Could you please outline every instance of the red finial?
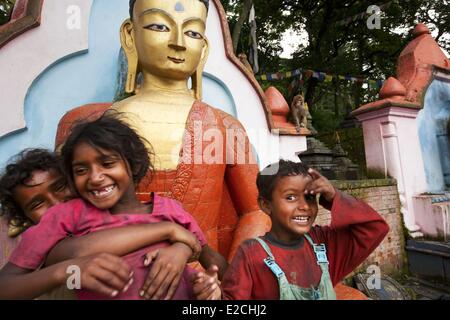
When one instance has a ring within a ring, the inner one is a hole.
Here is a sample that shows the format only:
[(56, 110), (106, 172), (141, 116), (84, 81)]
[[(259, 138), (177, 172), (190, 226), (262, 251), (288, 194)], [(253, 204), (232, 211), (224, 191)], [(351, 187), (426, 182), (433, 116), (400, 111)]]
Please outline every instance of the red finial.
[(393, 77), (389, 77), (388, 79), (383, 86), (380, 92), (380, 98), (382, 99), (398, 97), (402, 97), (406, 96), (406, 90), (404, 86), (402, 85), (400, 81)]
[(413, 31), (413, 35), (415, 39), (416, 38), (420, 36), (425, 34), (429, 34), (431, 33), (429, 29), (425, 24), (421, 23), (420, 23), (418, 24), (417, 24)]
[(284, 97), (279, 91), (279, 90), (272, 86), (265, 91), (265, 94), (267, 99), (267, 103), (272, 112), (273, 115), (285, 116), (286, 117), (289, 112), (289, 106)]

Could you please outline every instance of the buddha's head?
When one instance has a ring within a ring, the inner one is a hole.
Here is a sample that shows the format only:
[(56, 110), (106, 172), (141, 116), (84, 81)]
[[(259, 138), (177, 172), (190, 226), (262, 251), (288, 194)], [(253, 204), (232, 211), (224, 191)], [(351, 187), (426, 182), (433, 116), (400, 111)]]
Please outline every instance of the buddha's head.
[(208, 0), (130, 0), (130, 18), (123, 23), (121, 29), (121, 42), (128, 61), (128, 70), (126, 92), (131, 93), (135, 90), (135, 80), (137, 73), (149, 74), (155, 77), (173, 80), (180, 80), (187, 81), (192, 75), (194, 92), (195, 90), (197, 97), (200, 93), (201, 75), (208, 52), (208, 43), (205, 36), (206, 19), (208, 8)]

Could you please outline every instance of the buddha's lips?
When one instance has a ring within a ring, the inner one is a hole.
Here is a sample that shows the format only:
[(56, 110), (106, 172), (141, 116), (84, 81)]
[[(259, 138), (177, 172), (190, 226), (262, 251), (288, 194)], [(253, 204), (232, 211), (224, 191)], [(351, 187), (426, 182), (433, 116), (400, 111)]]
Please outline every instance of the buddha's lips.
[(181, 63), (185, 62), (185, 59), (180, 59), (168, 56), (168, 59), (175, 63)]

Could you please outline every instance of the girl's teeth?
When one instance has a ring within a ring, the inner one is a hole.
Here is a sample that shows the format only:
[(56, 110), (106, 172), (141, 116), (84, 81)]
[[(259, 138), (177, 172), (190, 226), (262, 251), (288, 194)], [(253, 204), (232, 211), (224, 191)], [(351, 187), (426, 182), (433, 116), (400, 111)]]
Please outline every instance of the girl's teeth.
[(309, 217), (294, 217), (294, 221), (295, 220), (302, 222), (307, 222), (309, 219)]
[(99, 191), (100, 190), (93, 190), (92, 193), (96, 196), (103, 196), (107, 195), (112, 192), (115, 186), (110, 186), (108, 187), (107, 187)]

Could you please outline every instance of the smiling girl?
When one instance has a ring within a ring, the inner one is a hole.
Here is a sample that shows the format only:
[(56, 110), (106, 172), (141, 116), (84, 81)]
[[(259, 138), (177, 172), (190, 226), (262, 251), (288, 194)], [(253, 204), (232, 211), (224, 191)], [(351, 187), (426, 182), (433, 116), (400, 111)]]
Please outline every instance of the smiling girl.
[[(140, 299), (144, 294), (143, 287), (148, 271), (147, 253), (169, 245), (169, 241), (179, 241), (182, 245), (176, 256), (186, 263), (191, 256), (200, 253), (200, 244), (203, 248), (206, 244), (204, 236), (196, 222), (176, 201), (153, 194), (146, 204), (139, 201), (134, 190), (136, 185), (152, 166), (146, 142), (118, 118), (118, 113), (103, 116), (97, 120), (80, 124), (73, 129), (62, 149), (62, 157), (69, 181), (80, 197), (62, 204), (57, 205), (48, 210), (37, 225), (29, 229), (23, 234), (21, 242), (11, 256), (9, 264), (17, 269), (17, 273), (29, 272), (38, 268), (45, 260), (48, 253), (57, 243), (68, 235), (79, 236), (96, 231), (130, 225), (142, 225), (142, 230), (136, 229), (136, 237), (146, 231), (150, 225), (154, 227), (151, 231), (160, 242), (140, 249), (119, 259), (112, 259), (108, 256), (100, 262), (100, 270), (94, 274), (80, 265), (81, 273), (81, 290), (77, 290), (78, 299)], [(174, 294), (172, 299), (188, 299), (193, 298), (190, 281), (191, 271), (187, 268), (183, 268), (179, 285)], [(96, 288), (94, 284), (110, 278), (115, 279), (115, 287), (121, 290), (82, 290)], [(58, 271), (58, 281), (66, 279), (68, 275)], [(54, 277), (49, 273), (48, 282), (55, 282)], [(90, 282), (86, 278), (86, 274), (97, 279)]]

